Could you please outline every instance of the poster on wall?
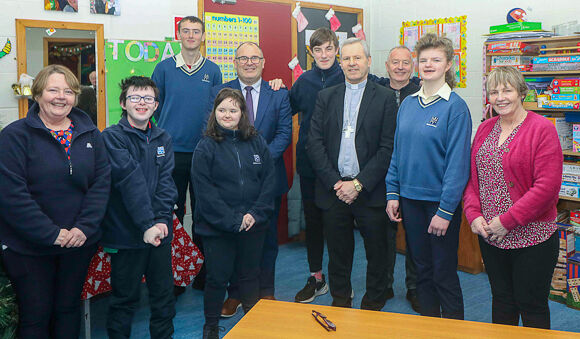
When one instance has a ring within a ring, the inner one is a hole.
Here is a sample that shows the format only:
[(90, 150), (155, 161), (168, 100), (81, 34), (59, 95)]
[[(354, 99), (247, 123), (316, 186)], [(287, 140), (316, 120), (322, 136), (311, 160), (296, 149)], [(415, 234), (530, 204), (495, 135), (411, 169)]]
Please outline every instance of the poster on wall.
[(119, 16), (121, 14), (120, 7), (120, 0), (90, 0), (90, 13), (95, 14), (102, 14)]
[(106, 79), (108, 114), (108, 125), (117, 123), (120, 119), (122, 111), (119, 102), (120, 89), (119, 84), (121, 80), (127, 77), (135, 75), (140, 75), (150, 77), (158, 63), (179, 53), (181, 49), (180, 42), (164, 41), (120, 40), (110, 39), (105, 41), (105, 48), (106, 62), (105, 66), (106, 72)]
[[(412, 52), (417, 42), (422, 35), (429, 33), (434, 33), (440, 36), (444, 36), (448, 38), (452, 41), (454, 49), (454, 58), (453, 62), (456, 75), (457, 87), (462, 88), (466, 88), (466, 16), (445, 18), (403, 22), (400, 33), (400, 44), (407, 46)], [(413, 56), (416, 57), (416, 55), (413, 51)]]
[(235, 56), (235, 51), (240, 43), (248, 41), (254, 42), (259, 44), (259, 18), (256, 16), (247, 16), (205, 12), (206, 38), (205, 44), (206, 48), (206, 57), (218, 65), (222, 73), (223, 82), (227, 82), (233, 80), (237, 77), (233, 63)]
[(48, 11), (56, 11), (71, 12), (75, 13), (78, 12), (78, 0), (44, 0), (44, 9)]

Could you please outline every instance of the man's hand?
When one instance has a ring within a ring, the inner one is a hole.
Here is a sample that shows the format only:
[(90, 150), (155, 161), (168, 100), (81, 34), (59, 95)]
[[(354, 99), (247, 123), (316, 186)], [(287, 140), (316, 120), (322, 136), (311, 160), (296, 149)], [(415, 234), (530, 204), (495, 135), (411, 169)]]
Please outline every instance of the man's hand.
[(249, 213), (248, 213), (243, 216), (242, 224), (240, 228), (240, 231), (245, 230), (245, 231), (249, 231), (254, 225), (255, 224), (255, 220), (253, 216)]
[(66, 248), (75, 247), (79, 247), (83, 245), (87, 239), (83, 232), (79, 229), (75, 227), (69, 231), (67, 236), (64, 242), (61, 243), (61, 247), (68, 247)]
[(401, 222), (402, 218), (400, 213), (399, 202), (398, 200), (388, 200), (386, 208), (386, 211), (391, 221), (396, 222)]
[(483, 217), (483, 216), (477, 217), (479, 218), (474, 219), (472, 223), (471, 224), (471, 229), (474, 234), (477, 234), (485, 238), (488, 238), (489, 234), (487, 232), (485, 228), (489, 226)]
[(499, 216), (495, 216), (485, 229), (489, 235), (489, 239), (490, 241), (501, 242), (505, 236), (508, 232), (509, 231), (505, 228), (504, 228), (500, 221)]
[(438, 236), (445, 236), (447, 230), (450, 223), (451, 222), (437, 215), (434, 215), (432, 219), (428, 229), (428, 233)]
[(286, 87), (283, 83), (282, 79), (277, 78), (269, 81), (269, 84), (273, 91), (277, 91), (281, 88), (286, 88)]
[(162, 223), (156, 223), (154, 226), (158, 228), (162, 233), (162, 235), (161, 239), (167, 237), (168, 233), (168, 228), (166, 224)]
[(143, 241), (156, 247), (160, 245), (163, 234), (161, 230), (157, 227), (156, 226), (152, 226), (144, 233), (143, 237)]
[(337, 197), (342, 201), (349, 205), (353, 203), (356, 199), (357, 198), (359, 193), (355, 188), (353, 181), (343, 181), (341, 186), (340, 187), (336, 192)]

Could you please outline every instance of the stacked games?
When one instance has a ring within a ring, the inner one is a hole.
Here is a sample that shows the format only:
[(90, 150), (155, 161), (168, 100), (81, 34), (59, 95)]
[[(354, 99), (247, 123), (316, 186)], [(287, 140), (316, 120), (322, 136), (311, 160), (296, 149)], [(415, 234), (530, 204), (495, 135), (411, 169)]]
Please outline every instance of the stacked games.
[(553, 275), (552, 282), (551, 282), (549, 298), (557, 302), (566, 303), (567, 299), (567, 281), (568, 277), (567, 270), (568, 258), (575, 254), (574, 239), (574, 231), (572, 226), (558, 223), (559, 243), (559, 251), (558, 260)]

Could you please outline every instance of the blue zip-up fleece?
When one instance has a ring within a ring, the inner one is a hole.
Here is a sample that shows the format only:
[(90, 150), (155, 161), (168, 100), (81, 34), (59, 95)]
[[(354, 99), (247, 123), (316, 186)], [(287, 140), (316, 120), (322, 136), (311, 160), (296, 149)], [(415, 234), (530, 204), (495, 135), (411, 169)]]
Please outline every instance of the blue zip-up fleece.
[(51, 134), (38, 116), (39, 106), (35, 103), (27, 113), (27, 117), (14, 122), (3, 129), (0, 135), (0, 238), (1, 244), (21, 254), (30, 255), (48, 255), (65, 253), (76, 248), (63, 248), (53, 245), (62, 228), (70, 230), (75, 227), (81, 230), (87, 238), (84, 247), (93, 244), (100, 240), (101, 232), (100, 224), (104, 216), (110, 189), (110, 166), (101, 134), (86, 114), (77, 108), (73, 108), (68, 116), (74, 124), (69, 161), (64, 147)]
[(293, 85), (290, 91), (290, 102), (293, 114), (301, 112), (300, 121), (299, 138), (296, 147), (296, 162), (297, 172), (302, 176), (315, 178), (315, 174), (309, 159), (305, 148), (307, 143), (307, 139), (310, 128), (310, 123), (319, 91), (325, 88), (331, 87), (344, 82), (345, 80), (342, 70), (336, 60), (333, 65), (327, 70), (323, 70), (319, 68), (313, 63), (312, 69), (302, 74)]
[(470, 174), (470, 153), (472, 122), (467, 104), (453, 91), (448, 102), (441, 97), (426, 106), (422, 105), (418, 96), (409, 96), (401, 104), (397, 118), (397, 127), (395, 135), (395, 143), (390, 165), (386, 178), (387, 200), (398, 200), (400, 195), (409, 199), (439, 202), (437, 215), (450, 221), (462, 198), (462, 195)]
[(238, 233), (244, 215), (249, 212), (254, 218), (256, 222), (249, 232), (253, 232), (266, 229), (274, 209), (275, 185), (274, 163), (265, 141), (260, 135), (244, 141), (239, 138), (239, 132), (219, 128), (225, 138), (220, 143), (211, 138), (206, 136), (202, 138), (193, 154), (192, 167), (192, 180), (194, 187), (196, 203), (194, 212), (195, 232), (202, 236), (218, 236), (227, 233)]
[(172, 212), (177, 196), (177, 190), (171, 175), (174, 167), (174, 156), (171, 138), (164, 130), (151, 123), (146, 134), (132, 127), (125, 116), (118, 124), (109, 127), (103, 131), (103, 136), (111, 164), (112, 181), (111, 196), (103, 224), (103, 237), (100, 243), (106, 247), (118, 249), (133, 249), (144, 248), (152, 246), (143, 241), (143, 235), (148, 229), (157, 223), (165, 223), (168, 228), (168, 236), (162, 240), (162, 244), (170, 242), (172, 238), (173, 224)]

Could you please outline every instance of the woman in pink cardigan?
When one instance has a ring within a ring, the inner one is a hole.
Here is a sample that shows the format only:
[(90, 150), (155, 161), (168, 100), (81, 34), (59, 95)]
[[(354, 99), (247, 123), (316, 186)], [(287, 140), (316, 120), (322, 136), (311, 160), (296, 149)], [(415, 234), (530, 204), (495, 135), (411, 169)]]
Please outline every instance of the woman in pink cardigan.
[(492, 323), (518, 325), (520, 316), (525, 327), (550, 328), (550, 313), (548, 305), (549, 288), (558, 253), (559, 242), (554, 221), (557, 213), (556, 206), (559, 197), (563, 160), (562, 152), (555, 126), (542, 116), (524, 109), (522, 103), (527, 91), (525, 81), (520, 72), (512, 67), (499, 67), (491, 72), (487, 81), (487, 96), (498, 116), (483, 122), (478, 129), (473, 142), (471, 156), (471, 175), (464, 194), (464, 212), (473, 232), (478, 235), (482, 255), (492, 290)]

